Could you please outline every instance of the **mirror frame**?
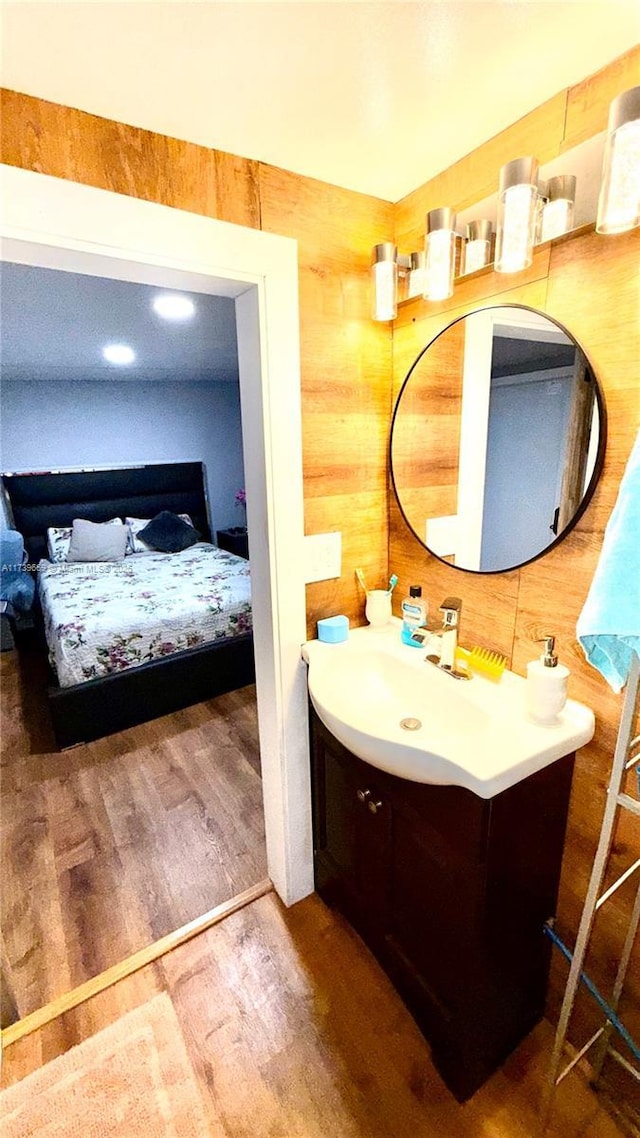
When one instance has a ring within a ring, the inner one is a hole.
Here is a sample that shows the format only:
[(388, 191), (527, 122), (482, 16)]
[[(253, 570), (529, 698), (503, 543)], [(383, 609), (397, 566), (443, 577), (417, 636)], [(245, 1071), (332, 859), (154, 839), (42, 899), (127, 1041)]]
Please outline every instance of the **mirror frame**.
[[(513, 303), (503, 304), (488, 304), (473, 308), (448, 323), (432, 338), (415, 359), (405, 377), (396, 398), (391, 422), (388, 451), (389, 472), (396, 501), (402, 517), (409, 531), (427, 553), (451, 569), (480, 576), (487, 576), (514, 571), (534, 562), (556, 548), (570, 533), (584, 514), (592, 498), (601, 475), (604, 463), (607, 435), (607, 416), (603, 390), (591, 360), (581, 344), (565, 325), (547, 313), (528, 305)], [(455, 565), (441, 557), (430, 549), (409, 522), (401, 501), (394, 473), (392, 456), (394, 427), (404, 391), (414, 371), (430, 347), (447, 331), (466, 318), (478, 312), (490, 311), (503, 308), (518, 309), (544, 317), (562, 331), (582, 352), (593, 377), (599, 420), (599, 432), (598, 447), (591, 477), (579, 506), (569, 523), (553, 541), (538, 553), (526, 560), (502, 569), (488, 570), (477, 570)]]

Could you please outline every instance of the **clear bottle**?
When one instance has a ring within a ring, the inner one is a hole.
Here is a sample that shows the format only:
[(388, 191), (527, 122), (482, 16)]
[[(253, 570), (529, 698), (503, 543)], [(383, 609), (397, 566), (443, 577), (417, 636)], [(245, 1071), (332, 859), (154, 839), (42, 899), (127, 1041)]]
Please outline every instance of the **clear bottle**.
[(412, 585), (409, 590), (409, 595), (404, 598), (401, 605), (402, 622), (401, 638), (404, 643), (413, 647), (420, 647), (419, 642), (412, 641), (411, 637), (415, 630), (426, 625), (428, 612), (427, 604), (422, 598), (422, 586)]

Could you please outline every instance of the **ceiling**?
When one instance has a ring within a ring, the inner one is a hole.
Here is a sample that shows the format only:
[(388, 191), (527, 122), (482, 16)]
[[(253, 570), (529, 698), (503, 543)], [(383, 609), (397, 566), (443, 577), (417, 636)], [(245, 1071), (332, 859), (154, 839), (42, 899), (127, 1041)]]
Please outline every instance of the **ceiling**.
[[(166, 289), (68, 272), (3, 262), (0, 271), (0, 303), (2, 314), (2, 380), (84, 380), (190, 382), (239, 382), (234, 299), (187, 292), (179, 294), (192, 298), (196, 309), (193, 319), (181, 323), (160, 319), (152, 310), (152, 300)], [(137, 353), (134, 363), (124, 366), (111, 365), (102, 358), (102, 347), (113, 342), (130, 346)]]
[(379, 2), (336, 0), (262, 0), (110, 0), (0, 0), (2, 31), (2, 83), (6, 87), (162, 133), (259, 160), (394, 202), (557, 92), (592, 73), (640, 41), (640, 4), (635, 0), (383, 0)]

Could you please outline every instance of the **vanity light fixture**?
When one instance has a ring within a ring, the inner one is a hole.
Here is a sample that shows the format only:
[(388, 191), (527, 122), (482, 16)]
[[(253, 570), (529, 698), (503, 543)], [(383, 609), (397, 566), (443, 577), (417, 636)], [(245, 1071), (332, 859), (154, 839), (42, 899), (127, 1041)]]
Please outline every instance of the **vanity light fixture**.
[(426, 238), (425, 242), (426, 264), (426, 279), (424, 293), (426, 299), (434, 301), (443, 300), (453, 295), (454, 287), (456, 240), (456, 212), (448, 206), (428, 211), (426, 218)]
[(418, 297), (424, 295), (426, 287), (426, 252), (423, 250), (414, 252), (410, 254), (410, 267), (408, 283), (408, 298)]
[(188, 296), (178, 293), (171, 294), (167, 293), (156, 296), (152, 303), (153, 310), (162, 318), (173, 321), (184, 321), (192, 318), (195, 313), (195, 304)]
[(640, 85), (623, 93), (613, 100), (610, 107), (596, 224), (596, 231), (603, 234), (615, 234), (628, 231), (640, 225)]
[(136, 356), (135, 351), (128, 345), (115, 343), (106, 345), (102, 350), (102, 354), (105, 360), (110, 363), (119, 366), (124, 366), (130, 364), (135, 360)]
[(386, 321), (395, 319), (397, 315), (398, 289), (398, 277), (397, 246), (390, 242), (384, 242), (373, 247), (370, 275), (371, 283), (371, 298), (372, 318), (377, 321)]
[(546, 242), (567, 233), (573, 228), (576, 190), (576, 177), (572, 175), (559, 175), (551, 178), (547, 183), (546, 196), (546, 201), (543, 207), (540, 237), (540, 242)]
[(501, 168), (498, 201), (498, 217), (495, 262), (495, 272), (511, 273), (523, 270), (532, 264), (538, 194), (537, 181), (539, 168), (537, 159), (529, 156), (512, 160)]
[(462, 252), (461, 274), (465, 275), (476, 271), (490, 263), (491, 259), (491, 250), (492, 228), (491, 221), (487, 219), (480, 219), (469, 222), (466, 227), (466, 238)]

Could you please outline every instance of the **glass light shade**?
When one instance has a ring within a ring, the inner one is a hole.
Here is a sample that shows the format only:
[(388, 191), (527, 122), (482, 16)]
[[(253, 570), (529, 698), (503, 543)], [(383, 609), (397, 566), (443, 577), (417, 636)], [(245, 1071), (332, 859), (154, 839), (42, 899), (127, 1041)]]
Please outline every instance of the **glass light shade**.
[(117, 366), (125, 366), (133, 362), (136, 357), (136, 353), (129, 345), (117, 343), (104, 345), (102, 352), (103, 358), (108, 362)]
[(601, 186), (597, 212), (596, 231), (605, 234), (613, 234), (625, 232), (640, 225), (640, 87), (635, 87), (615, 98), (610, 107), (607, 137), (604, 154)]
[(154, 298), (152, 306), (157, 315), (164, 319), (178, 321), (188, 320), (194, 316), (195, 312), (195, 305), (192, 299), (182, 294), (161, 294)]
[(397, 315), (398, 291), (398, 278), (397, 247), (392, 243), (386, 242), (373, 247), (370, 275), (371, 281), (371, 311), (373, 320), (380, 321), (394, 320)]
[(465, 275), (476, 271), (490, 263), (491, 257), (491, 240), (492, 230), (490, 221), (484, 219), (468, 223), (465, 242), (462, 253), (461, 275)]
[(426, 254), (423, 250), (410, 254), (410, 267), (408, 287), (408, 298), (411, 298), (424, 295), (426, 288)]
[(547, 200), (543, 208), (540, 241), (545, 242), (568, 232), (573, 228), (574, 220), (576, 181), (575, 176), (568, 175), (551, 178), (547, 187)]
[(446, 299), (453, 295), (453, 287), (455, 268), (456, 236), (455, 230), (456, 220), (456, 213), (448, 206), (430, 211), (427, 215), (427, 229), (425, 249), (426, 259), (426, 280), (423, 294), (425, 298), (434, 301)]
[(539, 188), (536, 203), (536, 214), (534, 234), (534, 243), (538, 244), (542, 242), (542, 230), (544, 210), (548, 200), (545, 193)]
[(397, 254), (398, 278), (398, 302), (408, 299), (409, 291), (411, 260), (410, 255), (406, 254)]
[(532, 263), (538, 198), (537, 180), (538, 164), (536, 158), (526, 157), (509, 162), (501, 168), (496, 244), (495, 271), (505, 273), (513, 273), (526, 268)]

